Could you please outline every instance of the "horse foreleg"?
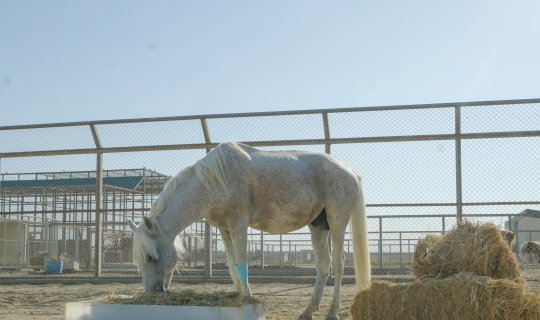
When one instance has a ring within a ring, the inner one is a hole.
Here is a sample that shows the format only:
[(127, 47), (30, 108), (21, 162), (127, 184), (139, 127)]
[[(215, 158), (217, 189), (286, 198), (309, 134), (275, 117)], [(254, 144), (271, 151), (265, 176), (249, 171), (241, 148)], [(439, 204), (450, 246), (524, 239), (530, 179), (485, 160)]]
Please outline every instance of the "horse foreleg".
[(241, 294), (245, 296), (251, 296), (251, 291), (249, 287), (248, 278), (247, 250), (247, 231), (248, 227), (247, 223), (242, 223), (242, 221), (234, 221), (237, 222), (235, 225), (230, 225), (229, 228), (233, 250), (234, 266), (234, 273), (236, 274), (241, 290)]
[(224, 243), (227, 259), (227, 263), (230, 275), (233, 281), (235, 287), (238, 292), (242, 294), (242, 289), (237, 275), (235, 271), (235, 267), (234, 252), (230, 232), (226, 230), (220, 228), (220, 233)]
[(328, 245), (328, 233), (330, 232), (321, 225), (316, 227), (309, 225), (311, 236), (312, 245), (314, 250), (317, 274), (317, 276), (310, 303), (305, 310), (300, 316), (299, 319), (312, 319), (312, 313), (319, 310), (321, 300), (324, 287), (329, 276), (330, 268), (330, 255)]

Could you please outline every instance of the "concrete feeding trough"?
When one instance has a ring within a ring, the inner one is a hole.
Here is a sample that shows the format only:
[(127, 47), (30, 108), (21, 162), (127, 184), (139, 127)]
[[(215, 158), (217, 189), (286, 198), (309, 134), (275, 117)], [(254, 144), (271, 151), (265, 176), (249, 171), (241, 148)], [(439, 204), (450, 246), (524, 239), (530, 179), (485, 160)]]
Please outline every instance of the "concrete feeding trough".
[(105, 303), (102, 299), (89, 301), (65, 303), (65, 320), (91, 320), (95, 319), (106, 320), (132, 320), (136, 319), (183, 320), (199, 319), (206, 320), (262, 320), (266, 319), (265, 309), (262, 303), (249, 304), (242, 306), (206, 306), (172, 305), (140, 304)]

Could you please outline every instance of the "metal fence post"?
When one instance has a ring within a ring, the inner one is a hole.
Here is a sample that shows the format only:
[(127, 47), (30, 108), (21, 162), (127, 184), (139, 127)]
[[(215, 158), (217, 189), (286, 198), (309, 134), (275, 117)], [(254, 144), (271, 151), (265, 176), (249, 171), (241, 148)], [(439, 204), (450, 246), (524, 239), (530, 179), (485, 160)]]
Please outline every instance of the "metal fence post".
[(91, 124), (90, 126), (96, 147), (99, 150), (96, 154), (96, 211), (96, 219), (95, 223), (96, 227), (95, 240), (95, 274), (94, 272), (95, 277), (100, 277), (102, 270), (102, 238), (103, 234), (102, 225), (103, 191), (103, 155), (101, 142), (96, 128), (94, 124)]
[[(207, 247), (205, 251), (205, 262), (204, 271), (205, 277), (210, 278), (213, 276), (212, 263), (212, 259), (211, 236), (210, 224), (206, 220), (205, 236)], [(203, 133), (206, 146), (206, 153), (210, 152), (211, 148), (211, 141), (209, 132), (207, 122), (205, 118), (200, 118), (201, 125)], [(216, 244), (217, 246), (217, 241)]]
[(282, 234), (280, 234), (279, 237), (279, 266), (282, 267), (283, 267), (283, 249), (282, 238)]
[(103, 155), (101, 152), (97, 154), (97, 161), (96, 184), (96, 220), (95, 253), (95, 277), (100, 277), (102, 269), (102, 239), (103, 235), (102, 224), (102, 209), (103, 173)]
[(211, 231), (211, 225), (206, 220), (205, 227), (205, 241), (206, 245), (205, 264), (205, 277), (212, 277), (212, 252)]
[(17, 223), (16, 228), (16, 240), (17, 238), (16, 245), (16, 270), (19, 271), (21, 270), (22, 257), (23, 239), (22, 225), (21, 223)]
[(261, 229), (260, 234), (260, 238), (261, 256), (261, 271), (264, 271), (264, 262), (265, 264), (264, 257), (264, 233)]
[(445, 234), (446, 230), (445, 221), (445, 216), (442, 216), (442, 234)]
[(407, 240), (408, 244), (407, 247), (408, 245), (408, 263), (410, 266), (411, 262), (411, 245), (410, 240), (411, 239)]
[(382, 223), (382, 217), (379, 217), (379, 245), (378, 243), (379, 249), (378, 247), (379, 255), (379, 266), (382, 270), (383, 266), (383, 259), (382, 244), (383, 238), (382, 234), (383, 230)]
[[(331, 154), (331, 139), (329, 126), (328, 113), (323, 111), (322, 115), (325, 144), (325, 153), (327, 154)], [(328, 246), (330, 254), (331, 256), (332, 254), (332, 241), (330, 235), (328, 238)], [(331, 265), (328, 279), (332, 279), (333, 271), (332, 272), (332, 267)]]
[(80, 229), (81, 231), (80, 227), (75, 227), (75, 235), (74, 233), (75, 239), (75, 247), (74, 260), (78, 262), (80, 261), (79, 255), (80, 239), (80, 233), (81, 235)]
[(402, 232), (399, 232), (399, 261), (400, 269), (404, 268), (403, 267), (402, 260)]
[(462, 192), (462, 159), (461, 136), (461, 106), (455, 106), (455, 158), (456, 180), (456, 218), (458, 223), (462, 222), (463, 207)]

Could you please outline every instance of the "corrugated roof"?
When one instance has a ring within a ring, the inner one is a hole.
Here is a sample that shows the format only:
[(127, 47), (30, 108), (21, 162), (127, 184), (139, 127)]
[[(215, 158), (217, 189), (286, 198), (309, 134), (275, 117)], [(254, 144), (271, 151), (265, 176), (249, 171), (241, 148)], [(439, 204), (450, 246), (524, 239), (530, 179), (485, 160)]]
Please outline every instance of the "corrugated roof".
[(528, 216), (537, 218), (540, 217), (540, 211), (538, 210), (530, 209), (526, 209), (521, 212), (520, 211), (520, 215), (524, 216)]
[[(70, 179), (49, 179), (27, 180), (14, 180), (0, 181), (0, 188), (15, 188), (19, 189), (24, 188), (46, 188), (79, 187), (91, 187), (96, 185), (96, 178), (74, 178)], [(103, 185), (108, 186), (134, 190), (137, 187), (144, 177), (142, 176), (127, 176), (123, 177), (103, 177)]]

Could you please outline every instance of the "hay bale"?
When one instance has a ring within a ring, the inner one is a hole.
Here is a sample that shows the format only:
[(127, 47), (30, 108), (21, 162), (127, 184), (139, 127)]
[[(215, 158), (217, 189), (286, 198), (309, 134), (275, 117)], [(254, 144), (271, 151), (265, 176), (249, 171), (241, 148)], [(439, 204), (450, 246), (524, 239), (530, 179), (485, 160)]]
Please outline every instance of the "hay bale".
[(526, 292), (523, 284), (511, 280), (501, 279), (496, 280), (488, 277), (478, 276), (467, 272), (463, 272), (444, 279), (424, 279), (406, 284), (399, 284), (388, 282), (373, 282), (370, 288), (361, 291), (356, 295), (351, 304), (350, 312), (353, 320), (375, 320), (379, 319), (390, 320), (412, 319), (481, 320), (527, 320), (540, 319), (540, 298), (538, 294)]
[(443, 235), (437, 236), (431, 235), (419, 241), (416, 248), (412, 265), (412, 273), (418, 278), (445, 278), (463, 271), (471, 272), (478, 275), (491, 277), (495, 279), (509, 279), (519, 282), (524, 282), (519, 268), (519, 264), (510, 247), (498, 227), (492, 224), (476, 224), (469, 222), (465, 222)]

